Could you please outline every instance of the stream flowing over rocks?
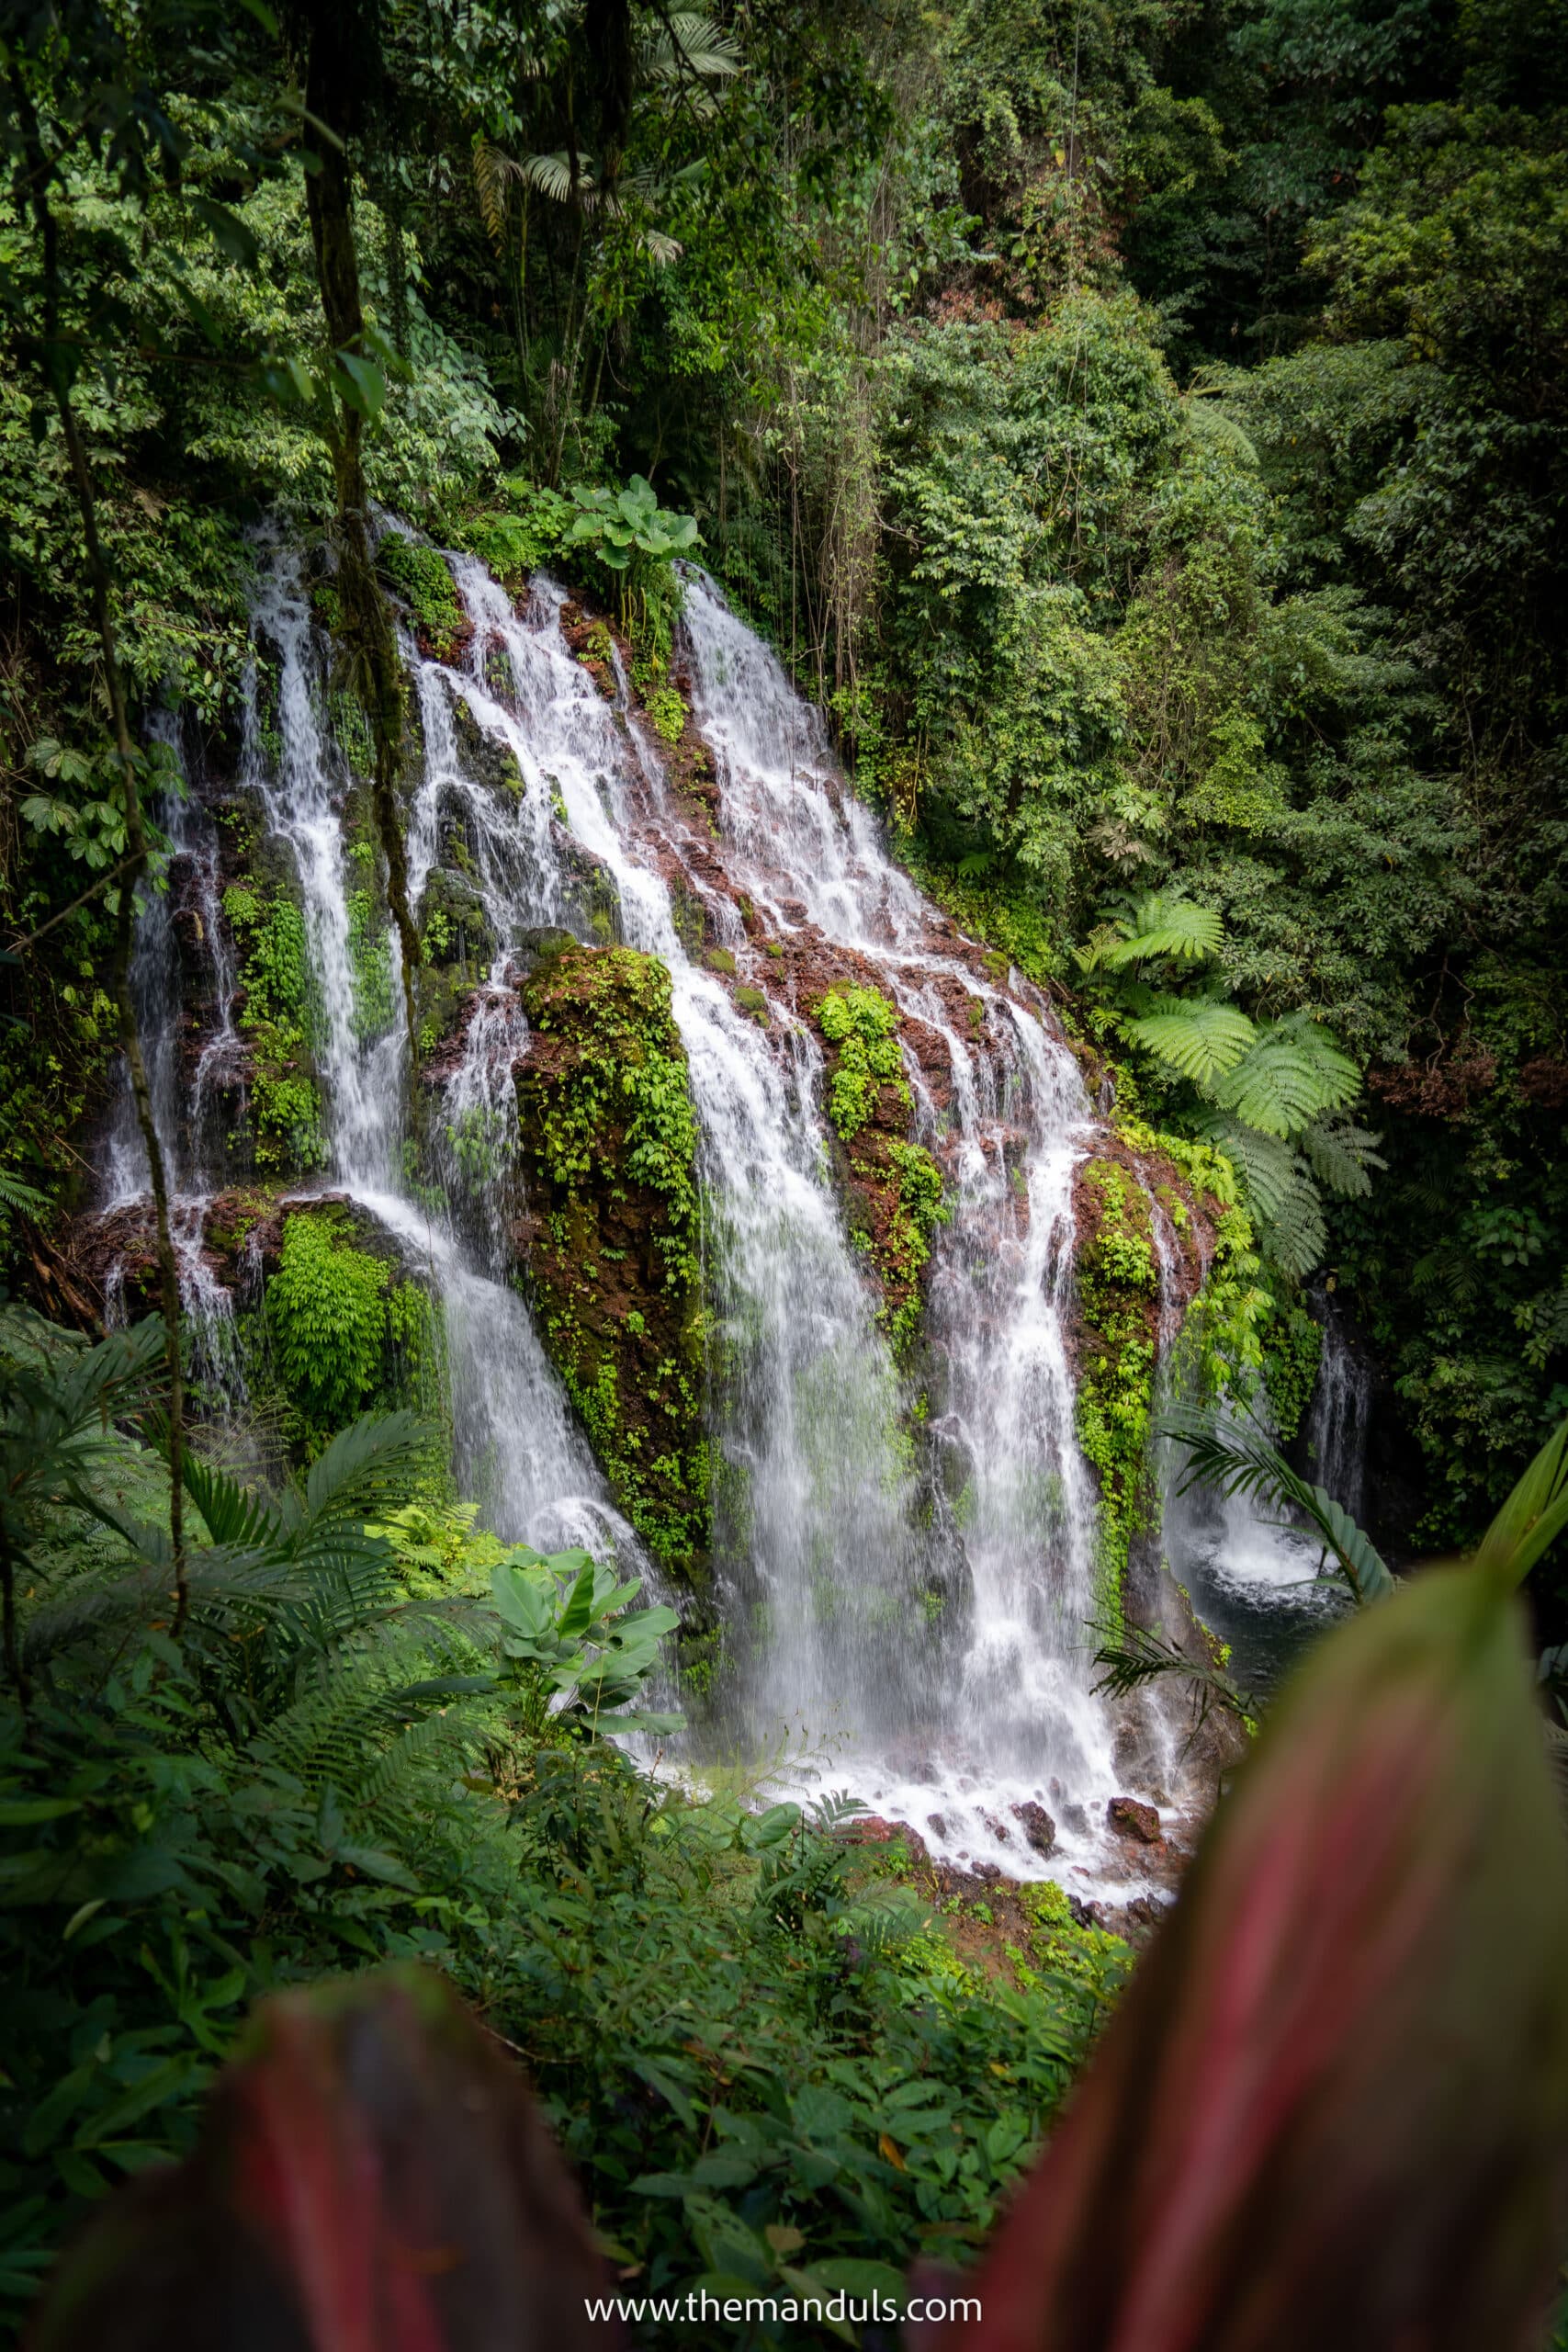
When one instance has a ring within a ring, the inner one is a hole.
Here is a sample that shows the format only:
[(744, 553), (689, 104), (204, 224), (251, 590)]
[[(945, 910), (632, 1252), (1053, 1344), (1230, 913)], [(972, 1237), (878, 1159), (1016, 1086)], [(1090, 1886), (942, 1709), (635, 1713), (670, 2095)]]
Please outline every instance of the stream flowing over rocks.
[[(887, 856), (877, 820), (843, 785), (818, 717), (705, 576), (690, 577), (671, 668), (683, 712), (678, 741), (653, 725), (615, 635), (542, 576), (516, 601), (471, 557), (449, 559), (464, 621), (435, 649), (405, 633), (412, 713), (405, 809), (410, 898), (428, 956), (415, 978), (422, 1046), (412, 1086), (396, 942), (380, 894), (361, 741), (334, 676), (309, 557), (280, 534), (260, 539), (243, 731), (231, 765), (182, 740), (187, 793), (166, 811), (172, 884), (141, 918), (135, 966), (201, 1396), (242, 1428), (249, 1374), (235, 1315), (258, 1304), (289, 1214), (328, 1201), (437, 1306), (456, 1485), (506, 1539), (608, 1549), (682, 1611), (680, 1770), (744, 1757), (786, 1792), (845, 1788), (948, 1863), (1134, 1903), (1165, 1886), (1216, 1781), (1213, 1739), (1191, 1741), (1184, 1699), (1095, 1697), (1094, 1631), (1125, 1606), (1201, 1645), (1151, 1529), (1135, 1516), (1127, 1574), (1106, 1566), (1105, 1493), (1079, 1442), (1079, 1390), (1094, 1352), (1074, 1264), (1085, 1216), (1140, 1218), (1153, 1252), (1146, 1297), (1133, 1302), (1150, 1355), (1167, 1363), (1205, 1267), (1206, 1214), (1169, 1165), (1144, 1165), (1111, 1135), (1046, 1000), (926, 899)], [(124, 1100), (107, 1128), (90, 1258), (112, 1317), (148, 1283), (146, 1171)], [(299, 939), (300, 1001), (256, 978), (263, 925)], [(1235, 1528), (1188, 1506), (1169, 1526), (1209, 1561), (1239, 1555)], [(1319, 1410), (1323, 1448), (1348, 1464), (1355, 1403), (1330, 1387)]]

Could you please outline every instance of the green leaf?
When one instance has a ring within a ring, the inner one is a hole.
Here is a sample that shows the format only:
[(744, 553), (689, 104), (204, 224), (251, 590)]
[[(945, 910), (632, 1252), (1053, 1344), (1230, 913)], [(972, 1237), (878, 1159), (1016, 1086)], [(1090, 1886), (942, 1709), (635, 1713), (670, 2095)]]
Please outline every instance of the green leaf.
[(1490, 1524), (1474, 1556), (1477, 1567), (1507, 1586), (1517, 1585), (1568, 1524), (1568, 1421), (1567, 1418), (1538, 1453)]
[(197, 193), (188, 198), (192, 212), (208, 229), (219, 249), (229, 259), (248, 269), (254, 269), (259, 265), (260, 248), (254, 234), (242, 220), (226, 207)]
[(385, 404), (387, 387), (385, 373), (376, 362), (346, 350), (339, 350), (333, 354), (334, 382), (340, 397), (345, 404), (373, 422)]

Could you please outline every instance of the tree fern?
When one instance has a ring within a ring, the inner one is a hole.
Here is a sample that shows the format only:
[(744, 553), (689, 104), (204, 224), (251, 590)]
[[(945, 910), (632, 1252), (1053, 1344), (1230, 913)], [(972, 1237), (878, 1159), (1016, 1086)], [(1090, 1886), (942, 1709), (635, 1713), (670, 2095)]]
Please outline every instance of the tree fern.
[(1246, 1052), (1202, 1081), (1213, 1099), (1253, 1128), (1282, 1139), (1297, 1136), (1320, 1114), (1340, 1109), (1355, 1099), (1360, 1089), (1360, 1071), (1324, 1028), (1298, 1013), (1256, 1032)]
[(1146, 1015), (1125, 1023), (1127, 1035), (1201, 1090), (1207, 1090), (1247, 1054), (1258, 1035), (1253, 1023), (1237, 1008), (1215, 998), (1165, 998)]
[(1224, 922), (1220, 913), (1173, 895), (1156, 893), (1145, 899), (1125, 926), (1126, 935), (1100, 947), (1095, 959), (1108, 969), (1120, 969), (1133, 964), (1167, 957), (1196, 961), (1217, 956), (1224, 943)]
[(1371, 1192), (1371, 1170), (1384, 1170), (1388, 1164), (1376, 1150), (1382, 1136), (1345, 1120), (1320, 1116), (1303, 1131), (1300, 1146), (1316, 1178), (1341, 1197), (1364, 1198)]

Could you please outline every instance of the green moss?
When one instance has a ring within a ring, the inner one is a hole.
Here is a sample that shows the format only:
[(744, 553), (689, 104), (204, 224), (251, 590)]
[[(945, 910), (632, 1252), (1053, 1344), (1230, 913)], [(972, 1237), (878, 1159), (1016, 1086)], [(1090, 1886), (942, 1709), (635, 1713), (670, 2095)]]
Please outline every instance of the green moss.
[(423, 645), (438, 660), (448, 660), (464, 640), (469, 626), (446, 560), (434, 548), (423, 547), (395, 533), (389, 533), (379, 545), (377, 558), (380, 570), (406, 603)]
[(667, 684), (654, 687), (646, 696), (646, 707), (649, 719), (660, 736), (671, 746), (679, 742), (684, 730), (687, 716), (687, 707), (682, 696), (675, 687)]
[(769, 1019), (766, 997), (762, 991), (753, 987), (742, 985), (736, 989), (735, 1001), (739, 1009), (749, 1013), (765, 1026)]
[(703, 1427), (705, 1347), (696, 1160), (698, 1132), (682, 1043), (671, 1016), (670, 973), (660, 960), (623, 947), (592, 948), (569, 942), (543, 961), (523, 990), (533, 1035), (519, 1092), (524, 1143), (536, 1172), (529, 1197), (547, 1205), (528, 1258), (546, 1342), (621, 1508), (668, 1568), (689, 1578), (699, 1572), (709, 1542), (711, 1469)]
[(886, 1148), (897, 1183), (897, 1202), (879, 1251), (885, 1290), (904, 1289), (906, 1293), (886, 1317), (895, 1356), (906, 1354), (918, 1332), (922, 1305), (920, 1280), (930, 1258), (931, 1237), (938, 1226), (948, 1223), (952, 1213), (943, 1199), (943, 1182), (940, 1169), (928, 1152), (917, 1145), (891, 1141)]
[(708, 967), (728, 977), (734, 977), (737, 968), (735, 956), (730, 951), (718, 947), (712, 947), (706, 951), (704, 959)]
[(1153, 1499), (1146, 1458), (1149, 1415), (1157, 1350), (1158, 1272), (1152, 1243), (1150, 1204), (1128, 1171), (1111, 1161), (1090, 1159), (1080, 1176), (1078, 1239), (1075, 1263), (1080, 1330), (1077, 1415), (1078, 1442), (1096, 1474), (1100, 1494), (1098, 1612), (1106, 1625), (1120, 1627), (1125, 1572), (1132, 1537), (1148, 1525)]
[(897, 1039), (899, 1017), (896, 1007), (874, 989), (852, 987), (829, 991), (815, 1009), (818, 1026), (834, 1051), (829, 1083), (828, 1114), (841, 1140), (850, 1144), (873, 1117), (882, 1087), (892, 1083), (906, 1107), (911, 1099), (902, 1071)]
[(247, 1107), (256, 1168), (268, 1175), (301, 1172), (321, 1164), (325, 1158), (321, 1102), (312, 1059), (314, 1001), (302, 913), (287, 894), (267, 898), (254, 888), (236, 886), (226, 891), (222, 907), (236, 938), (244, 1002), (238, 1023), (252, 1051)]

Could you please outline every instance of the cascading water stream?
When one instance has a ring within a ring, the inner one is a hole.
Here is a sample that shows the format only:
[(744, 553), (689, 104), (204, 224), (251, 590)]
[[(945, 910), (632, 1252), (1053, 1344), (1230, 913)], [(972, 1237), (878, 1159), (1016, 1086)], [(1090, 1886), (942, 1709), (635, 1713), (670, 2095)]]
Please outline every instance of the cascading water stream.
[[(191, 1374), (210, 1408), (228, 1419), (243, 1405), (245, 1395), (244, 1360), (234, 1324), (233, 1299), (212, 1272), (203, 1248), (203, 1228), (212, 1196), (222, 1186), (223, 1091), (237, 1071), (242, 1046), (233, 1026), (234, 966), (219, 905), (217, 838), (211, 820), (193, 788), (178, 725), (167, 713), (159, 713), (151, 729), (180, 774), (179, 788), (160, 798), (155, 813), (170, 849), (165, 888), (147, 890), (138, 911), (129, 978), (144, 1052), (152, 1112), (168, 1192), (170, 1228), (191, 1345)], [(104, 1213), (151, 1205), (151, 1175), (127, 1070), (122, 1068), (107, 1139), (107, 1161), (102, 1190)], [(200, 961), (205, 967), (206, 1035), (187, 1082), (181, 1046), (195, 1021), (186, 1003), (176, 911), (194, 928)], [(107, 1272), (106, 1310), (114, 1320), (123, 1287), (123, 1267), (116, 1261)]]
[[(694, 825), (629, 698), (603, 694), (566, 641), (562, 591), (540, 580), (524, 614), (471, 559), (452, 559), (473, 635), (459, 666), (404, 648), (417, 694), (423, 766), (407, 815), (411, 902), (459, 884), (483, 944), (458, 1048), (428, 1088), (423, 1174), (439, 1177), (445, 1204), (414, 1183), (399, 990), (366, 988), (367, 955), (394, 954), (390, 936), (367, 949), (343, 818), (354, 777), (327, 718), (327, 654), (294, 552), (276, 538), (260, 544), (241, 779), (296, 874), (310, 971), (312, 1049), (324, 1100), (325, 1187), (350, 1194), (426, 1272), (444, 1306), (459, 1479), (502, 1533), (541, 1544), (611, 1539), (644, 1570), (510, 1277), (520, 1176), (513, 1069), (528, 1043), (514, 961), (542, 925), (621, 938), (666, 963), (701, 1130), (705, 1299), (712, 1333), (708, 1438), (719, 1461), (714, 1566), (736, 1669), (716, 1734), (758, 1753), (799, 1734), (780, 1778), (829, 1776), (926, 1831), (936, 1849), (1024, 1874), (1038, 1868), (1009, 1808), (1044, 1801), (1059, 1823), (1053, 1863), (1094, 1878), (1106, 1798), (1118, 1789), (1108, 1711), (1090, 1695), (1085, 1624), (1095, 1610), (1095, 1493), (1077, 1444), (1066, 1329), (1072, 1276), (1072, 1179), (1091, 1123), (1077, 1066), (1024, 983), (1001, 978), (886, 858), (874, 820), (836, 776), (818, 720), (705, 579), (688, 582), (682, 646), (696, 718), (717, 767), (720, 828)], [(935, 1238), (925, 1319), (932, 1475), (909, 1433), (905, 1393), (829, 1174), (820, 1046), (753, 934), (764, 932), (896, 1000), (919, 1136), (943, 1168), (949, 1221)], [(672, 888), (767, 1004), (759, 1022), (685, 943)]]

